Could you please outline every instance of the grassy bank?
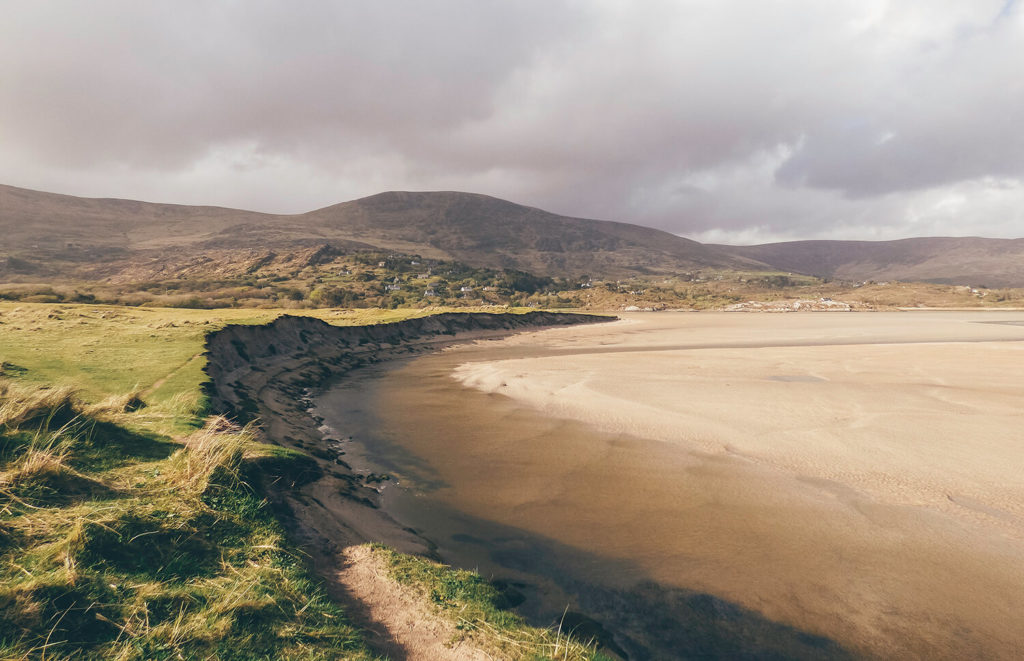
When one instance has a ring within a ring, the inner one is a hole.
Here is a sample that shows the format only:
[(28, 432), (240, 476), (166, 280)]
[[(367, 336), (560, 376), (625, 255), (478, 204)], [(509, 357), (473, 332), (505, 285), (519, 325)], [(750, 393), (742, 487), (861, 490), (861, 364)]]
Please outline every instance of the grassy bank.
[[(257, 485), (264, 469), (299, 477), (310, 462), (303, 455), (257, 442), (249, 431), (207, 413), (201, 394), (204, 335), (227, 323), (265, 323), (284, 311), (156, 309), (85, 305), (0, 304), (0, 597), (0, 658), (93, 659), (375, 659), (360, 633), (309, 572), (301, 551), (290, 543)], [(594, 658), (594, 649), (574, 643), (568, 657), (565, 636), (529, 627), (501, 608), (477, 576), (431, 564), (431, 572), (395, 577), (419, 586), (428, 600), (435, 581), (463, 587), (475, 605), (489, 604), (467, 628), (465, 611), (438, 610), (466, 634), (502, 658)], [(312, 310), (307, 312), (338, 325), (391, 321), (427, 313), (419, 310), (361, 311)], [(422, 561), (393, 553), (393, 557), (413, 565)]]
[(431, 603), (436, 611), (454, 623), (457, 631), (466, 637), (470, 637), (501, 659), (569, 659), (601, 661), (611, 659), (596, 651), (590, 640), (579, 640), (567, 628), (543, 629), (527, 626), (521, 617), (507, 609), (508, 597), (491, 584), (473, 572), (455, 569), (429, 560), (396, 552), (380, 545), (374, 545), (372, 551), (393, 580), (409, 587)]
[(372, 658), (358, 632), (306, 573), (299, 554), (289, 546), (262, 497), (247, 484), (244, 476), (268, 451), (244, 432), (217, 420), (179, 440), (122, 427), (123, 408), (91, 406), (76, 400), (68, 389), (23, 390), (6, 383), (0, 423), (0, 497), (4, 563), (0, 575), (0, 658), (174, 659), (181, 658), (256, 659)]
[(37, 385), (72, 383), (86, 400), (92, 401), (138, 389), (147, 392), (146, 401), (151, 405), (164, 405), (182, 393), (196, 392), (203, 378), (202, 363), (198, 358), (207, 333), (226, 324), (257, 324), (269, 322), (283, 314), (309, 315), (340, 325), (381, 323), (430, 314), (431, 310), (337, 310), (231, 309), (207, 310), (121, 307), (77, 304), (68, 305), (0, 303), (0, 334), (2, 351), (3, 375)]

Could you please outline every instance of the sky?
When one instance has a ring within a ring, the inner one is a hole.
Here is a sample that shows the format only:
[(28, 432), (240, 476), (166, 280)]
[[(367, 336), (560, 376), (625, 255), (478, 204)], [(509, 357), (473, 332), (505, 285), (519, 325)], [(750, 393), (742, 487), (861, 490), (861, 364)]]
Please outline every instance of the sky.
[(746, 0), (480, 0), (216, 1), (0, 0), (0, 183), (74, 195), (222, 206), (294, 214), (387, 190), (456, 190), (483, 193), (566, 215), (632, 222), (708, 242), (746, 244), (795, 239), (889, 239), (917, 236), (1024, 237), (1024, 0)]

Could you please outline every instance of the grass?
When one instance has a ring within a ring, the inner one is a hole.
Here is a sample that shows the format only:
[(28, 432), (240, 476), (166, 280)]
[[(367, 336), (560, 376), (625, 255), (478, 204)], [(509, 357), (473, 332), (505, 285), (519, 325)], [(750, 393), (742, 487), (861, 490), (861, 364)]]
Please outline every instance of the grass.
[(138, 390), (147, 392), (147, 404), (161, 405), (179, 393), (195, 389), (202, 380), (202, 362), (199, 358), (207, 332), (227, 324), (259, 324), (269, 322), (283, 314), (305, 314), (339, 324), (381, 323), (426, 314), (420, 310), (373, 311), (225, 309), (211, 311), (186, 309), (117, 307), (75, 304), (63, 305), (20, 303), (0, 303), (0, 355), (6, 376), (37, 385), (72, 383), (86, 400), (92, 402)]
[[(376, 657), (304, 563), (302, 552), (290, 543), (258, 487), (261, 474), (288, 475), (295, 482), (315, 477), (319, 465), (305, 454), (256, 442), (251, 431), (207, 414), (201, 393), (204, 334), (227, 323), (266, 323), (284, 310), (215, 310), (120, 308), (102, 305), (0, 304), (0, 602), (0, 659), (370, 659)], [(421, 580), (426, 595), (436, 584), (465, 587), (450, 593), (464, 607), (458, 626), (509, 658), (594, 658), (593, 650), (559, 633), (533, 629), (501, 609), (480, 577), (435, 564), (427, 571), (395, 578), (407, 583)], [(420, 310), (310, 310), (304, 312), (337, 324), (379, 323), (428, 313)], [(410, 567), (426, 562), (407, 557)]]
[(590, 641), (579, 640), (568, 631), (531, 627), (524, 622), (523, 618), (508, 609), (505, 596), (493, 585), (473, 572), (455, 569), (426, 559), (399, 553), (380, 545), (373, 545), (372, 552), (385, 566), (391, 578), (399, 583), (410, 587), (432, 603), (437, 612), (451, 621), (464, 638), (469, 638), (502, 659), (516, 660), (559, 659), (582, 661), (597, 661), (610, 658), (602, 655)]
[(49, 392), (4, 385), (4, 421), (0, 433), (0, 658), (161, 659), (200, 658), (235, 659), (373, 659), (358, 632), (306, 571), (299, 553), (289, 546), (267, 503), (244, 478), (246, 469), (270, 455), (280, 463), (282, 454), (254, 441), (250, 432), (216, 419), (178, 442), (134, 433), (103, 418), (127, 414), (83, 404), (69, 391)]

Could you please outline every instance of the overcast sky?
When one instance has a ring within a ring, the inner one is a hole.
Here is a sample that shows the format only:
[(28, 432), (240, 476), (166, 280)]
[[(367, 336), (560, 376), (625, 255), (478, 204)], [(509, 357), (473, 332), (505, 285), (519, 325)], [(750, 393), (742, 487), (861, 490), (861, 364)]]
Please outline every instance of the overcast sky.
[(0, 1), (0, 183), (76, 195), (229, 206), (293, 214), (386, 190), (460, 190), (484, 193), (568, 215), (635, 222), (705, 241), (745, 243), (804, 238), (883, 239), (930, 235), (1024, 237), (1024, 1), (1008, 0), (674, 0), (506, 0), (331, 1)]

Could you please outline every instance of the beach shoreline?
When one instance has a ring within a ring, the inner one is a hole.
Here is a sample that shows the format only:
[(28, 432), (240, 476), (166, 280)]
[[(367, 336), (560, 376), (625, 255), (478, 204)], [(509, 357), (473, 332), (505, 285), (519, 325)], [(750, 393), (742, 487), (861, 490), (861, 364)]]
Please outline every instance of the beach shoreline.
[[(563, 329), (538, 338), (527, 334), (488, 344), (487, 348), (461, 347), (385, 369), (375, 403), (392, 439), (432, 469), (441, 488), (422, 496), (471, 518), (506, 525), (512, 534), (479, 535), (494, 554), (514, 535), (597, 554), (606, 561), (633, 558), (640, 575), (672, 589), (688, 588), (719, 597), (813, 634), (828, 636), (862, 656), (1013, 658), (1021, 643), (1012, 624), (1022, 579), (1015, 570), (1022, 556), (1019, 513), (1024, 502), (1011, 472), (1021, 394), (1013, 376), (1024, 351), (1019, 314), (895, 313), (852, 315), (636, 314), (609, 326)], [(450, 377), (466, 361), (480, 382), (467, 387)], [(459, 534), (440, 521), (436, 535)], [(508, 427), (525, 429), (522, 436), (504, 434)]]

